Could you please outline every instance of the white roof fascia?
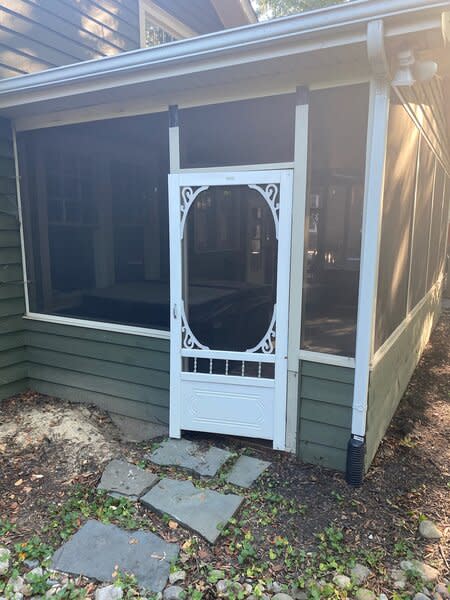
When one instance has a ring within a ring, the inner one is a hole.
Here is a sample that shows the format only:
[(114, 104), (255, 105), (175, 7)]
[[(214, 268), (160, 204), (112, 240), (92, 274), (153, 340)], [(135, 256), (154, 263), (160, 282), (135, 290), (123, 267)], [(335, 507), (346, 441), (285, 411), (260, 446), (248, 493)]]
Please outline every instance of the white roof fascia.
[(387, 38), (402, 34), (441, 28), (441, 13), (450, 6), (450, 0), (430, 0), (424, 5), (424, 0), (356, 0), (351, 2), (294, 16), (213, 33), (156, 47), (132, 51), (113, 56), (51, 69), (34, 74), (20, 76), (0, 81), (0, 110), (77, 94), (87, 93), (187, 74), (283, 56), (332, 47), (365, 42), (367, 23), (375, 19), (385, 19), (385, 34)]

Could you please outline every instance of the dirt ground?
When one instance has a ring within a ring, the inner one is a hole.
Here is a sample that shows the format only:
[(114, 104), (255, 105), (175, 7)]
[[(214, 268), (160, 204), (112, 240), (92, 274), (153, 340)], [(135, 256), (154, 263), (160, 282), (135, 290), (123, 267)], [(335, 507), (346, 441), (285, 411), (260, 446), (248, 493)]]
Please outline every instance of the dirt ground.
[[(385, 592), (391, 597), (400, 598), (389, 586), (387, 573), (403, 558), (418, 558), (438, 568), (442, 577), (449, 577), (450, 539), (450, 312), (445, 312), (437, 326), (362, 487), (356, 490), (347, 486), (341, 473), (299, 463), (295, 458), (248, 443), (244, 452), (269, 459), (273, 464), (254, 489), (247, 492), (244, 508), (216, 546), (212, 547), (186, 530), (137, 506), (133, 514), (140, 526), (157, 532), (168, 541), (180, 541), (183, 549), (181, 560), (188, 574), (187, 582), (203, 592), (203, 598), (215, 598), (211, 585), (205, 580), (205, 567), (219, 569), (236, 578), (242, 571), (249, 582), (269, 576), (290, 584), (301, 569), (314, 576), (308, 565), (309, 553), (321, 549), (329, 558), (330, 552), (365, 562), (374, 573), (370, 586), (376, 593)], [(54, 548), (62, 541), (55, 529), (55, 514), (59, 514), (62, 528), (69, 516), (79, 526), (90, 511), (72, 503), (69, 513), (63, 508), (76, 489), (86, 499), (95, 487), (107, 462), (114, 457), (122, 457), (161, 474), (181, 475), (170, 469), (158, 468), (144, 459), (152, 445), (124, 443), (108, 415), (93, 407), (79, 406), (30, 392), (2, 402), (0, 411), (0, 543), (12, 549), (37, 535), (42, 542)], [(417, 535), (418, 522), (425, 517), (433, 520), (445, 535), (439, 542), (426, 542)], [(214, 443), (242, 452), (245, 448), (241, 441), (213, 437)], [(221, 480), (200, 484), (227, 491), (231, 489)], [(258, 563), (266, 573), (258, 572)]]

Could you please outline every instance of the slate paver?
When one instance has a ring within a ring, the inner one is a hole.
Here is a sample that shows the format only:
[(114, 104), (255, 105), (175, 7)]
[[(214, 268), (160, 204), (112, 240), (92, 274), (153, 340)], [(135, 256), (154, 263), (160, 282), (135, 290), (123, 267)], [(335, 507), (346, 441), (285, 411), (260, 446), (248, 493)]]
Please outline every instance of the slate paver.
[(245, 488), (249, 488), (264, 471), (270, 466), (270, 462), (265, 461), (248, 456), (243, 455), (242, 457), (241, 455), (227, 475), (226, 481), (234, 485)]
[(159, 477), (153, 474), (123, 460), (115, 459), (109, 463), (103, 473), (98, 489), (104, 490), (114, 497), (125, 497), (131, 500), (137, 500), (159, 481)]
[(233, 454), (225, 450), (212, 446), (206, 449), (201, 448), (198, 443), (183, 439), (179, 440), (171, 439), (167, 439), (154, 451), (148, 457), (152, 462), (161, 466), (178, 466), (195, 472), (203, 476), (208, 476), (213, 477), (223, 465)]
[(90, 520), (67, 542), (54, 554), (52, 561), (52, 569), (73, 575), (82, 575), (99, 581), (108, 582), (112, 581), (112, 574), (117, 566), (121, 572), (126, 572), (135, 575), (137, 581), (140, 586), (153, 592), (162, 591), (166, 584), (169, 576), (171, 562), (175, 561), (178, 555), (179, 549), (178, 544), (168, 543), (152, 533), (140, 531), (125, 531), (114, 525), (103, 524), (94, 520)]
[(237, 510), (243, 500), (241, 496), (229, 494), (222, 494), (212, 490), (196, 488), (190, 481), (183, 481), (166, 478), (162, 480), (141, 498), (141, 502), (146, 506), (159, 512), (167, 514), (183, 525), (200, 534), (210, 542), (214, 544), (220, 534), (220, 528), (225, 525)]

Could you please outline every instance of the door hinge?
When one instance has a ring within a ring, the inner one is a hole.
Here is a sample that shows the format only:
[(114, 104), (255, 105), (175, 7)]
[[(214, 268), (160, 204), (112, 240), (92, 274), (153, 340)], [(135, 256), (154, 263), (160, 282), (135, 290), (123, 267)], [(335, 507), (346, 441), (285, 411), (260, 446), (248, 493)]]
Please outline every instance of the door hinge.
[(173, 318), (176, 319), (177, 319), (178, 314), (177, 313), (177, 304), (174, 304), (173, 307)]

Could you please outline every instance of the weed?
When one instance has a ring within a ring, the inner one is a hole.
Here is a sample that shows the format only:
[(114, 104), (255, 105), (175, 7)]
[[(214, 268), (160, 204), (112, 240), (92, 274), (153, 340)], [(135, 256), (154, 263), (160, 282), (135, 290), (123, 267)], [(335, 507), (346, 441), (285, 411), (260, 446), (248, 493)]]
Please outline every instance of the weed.
[(30, 560), (37, 560), (40, 562), (49, 558), (53, 552), (53, 548), (49, 545), (41, 541), (39, 537), (35, 535), (25, 542), (21, 543), (15, 544), (14, 548), (17, 554), (19, 561)]

